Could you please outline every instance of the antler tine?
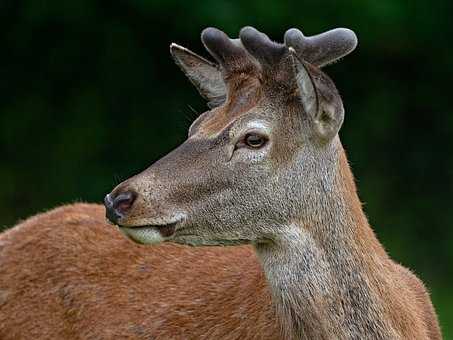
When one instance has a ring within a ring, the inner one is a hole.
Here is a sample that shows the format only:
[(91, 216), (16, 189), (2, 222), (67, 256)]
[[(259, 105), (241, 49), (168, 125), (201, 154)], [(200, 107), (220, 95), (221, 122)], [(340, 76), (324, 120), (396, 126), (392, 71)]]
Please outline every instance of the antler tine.
[(247, 27), (242, 28), (239, 35), (241, 41), (243, 45), (251, 55), (261, 62), (267, 64), (271, 65), (279, 61), (286, 52), (287, 50), (286, 46), (272, 41), (270, 39), (267, 35), (261, 32), (250, 26), (245, 26)]
[(236, 60), (246, 55), (244, 49), (227, 36), (224, 32), (218, 29), (212, 27), (208, 27), (202, 31), (201, 35), (201, 39), (205, 47), (209, 52), (221, 65), (226, 66), (231, 65)]
[(316, 66), (321, 67), (333, 62), (348, 54), (354, 50), (357, 45), (357, 38), (355, 34), (352, 30), (344, 28), (337, 28), (314, 36), (308, 37), (304, 36), (300, 30), (293, 28), (287, 31), (284, 37), (285, 45), (289, 47), (293, 47), (300, 58)]

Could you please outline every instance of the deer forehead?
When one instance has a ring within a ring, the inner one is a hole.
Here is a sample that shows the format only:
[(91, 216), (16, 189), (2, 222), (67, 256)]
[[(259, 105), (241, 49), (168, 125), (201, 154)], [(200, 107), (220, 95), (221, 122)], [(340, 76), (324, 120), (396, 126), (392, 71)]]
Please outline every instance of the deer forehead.
[(202, 117), (200, 121), (194, 123), (193, 130), (196, 130), (194, 134), (196, 138), (211, 138), (220, 135), (226, 128), (231, 126), (235, 121), (246, 115), (259, 112), (259, 103), (263, 97), (260, 82), (256, 77), (248, 77), (241, 73), (235, 80), (230, 80), (228, 95), (226, 102), (221, 106), (212, 110)]

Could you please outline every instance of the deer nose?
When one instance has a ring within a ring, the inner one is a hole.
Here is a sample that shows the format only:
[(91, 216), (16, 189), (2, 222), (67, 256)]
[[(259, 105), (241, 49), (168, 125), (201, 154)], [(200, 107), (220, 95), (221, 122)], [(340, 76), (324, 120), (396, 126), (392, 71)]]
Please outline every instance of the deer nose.
[(116, 223), (121, 218), (130, 210), (137, 196), (136, 192), (130, 191), (126, 191), (116, 195), (112, 193), (105, 196), (104, 200), (104, 204), (106, 208), (106, 216), (112, 223)]

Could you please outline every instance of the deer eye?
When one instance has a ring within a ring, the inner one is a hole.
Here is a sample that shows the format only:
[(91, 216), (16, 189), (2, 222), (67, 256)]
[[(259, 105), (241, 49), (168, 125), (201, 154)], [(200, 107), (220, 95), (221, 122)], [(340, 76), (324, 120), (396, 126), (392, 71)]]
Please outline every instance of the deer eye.
[(243, 141), (246, 146), (252, 148), (256, 148), (254, 149), (260, 148), (266, 144), (267, 140), (264, 136), (258, 134), (252, 133), (246, 134)]

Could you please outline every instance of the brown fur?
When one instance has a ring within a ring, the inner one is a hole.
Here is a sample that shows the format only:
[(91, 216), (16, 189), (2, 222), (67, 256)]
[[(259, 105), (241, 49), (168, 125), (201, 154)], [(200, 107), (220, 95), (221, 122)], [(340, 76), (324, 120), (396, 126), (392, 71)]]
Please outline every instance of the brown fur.
[(0, 235), (0, 339), (228, 339), (278, 339), (278, 328), (275, 322), (270, 296), (261, 268), (251, 247), (211, 247), (195, 248), (170, 244), (152, 247), (140, 246), (126, 239), (116, 228), (105, 221), (105, 211), (102, 206), (90, 204), (74, 204), (56, 209), (29, 219)]
[[(392, 261), (388, 256), (372, 230), (369, 226), (361, 206), (352, 174), (343, 150), (340, 157), (340, 172), (345, 188), (344, 192), (350, 205), (351, 212), (358, 226), (355, 243), (364, 247), (357, 250), (366, 257), (367, 253), (378, 259), (376, 264), (375, 260), (369, 263), (366, 269), (375, 280), (373, 291), (385, 307), (383, 312), (390, 321), (393, 328), (405, 339), (442, 339), (436, 314), (427, 291), (421, 280), (416, 277), (410, 270)], [(380, 269), (376, 270), (378, 264)]]

